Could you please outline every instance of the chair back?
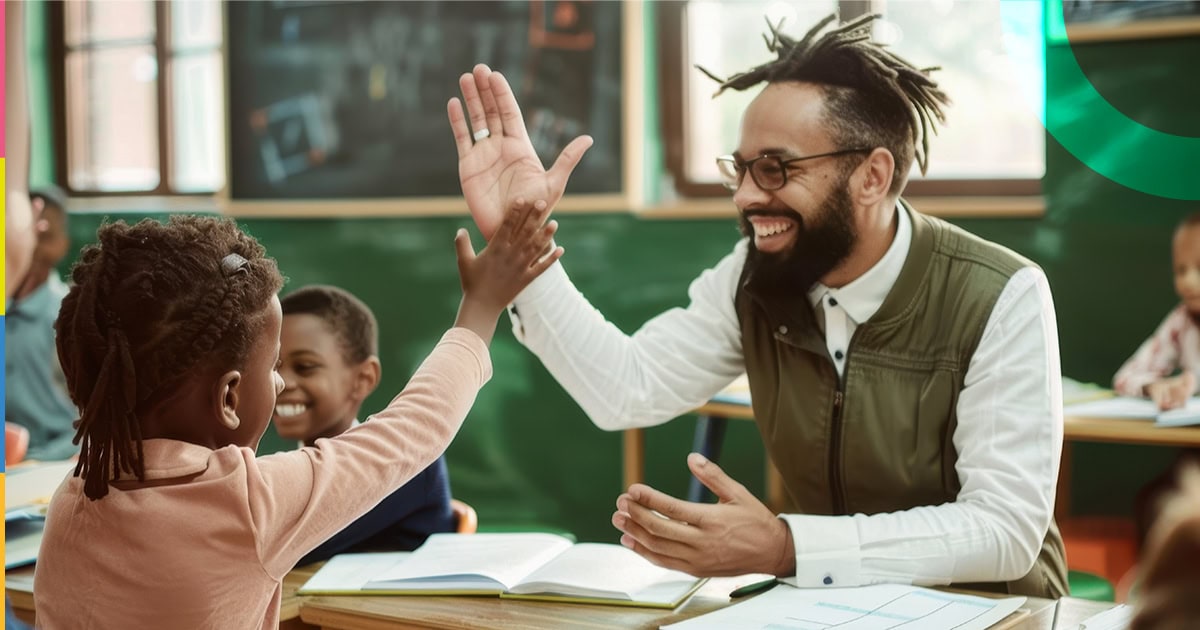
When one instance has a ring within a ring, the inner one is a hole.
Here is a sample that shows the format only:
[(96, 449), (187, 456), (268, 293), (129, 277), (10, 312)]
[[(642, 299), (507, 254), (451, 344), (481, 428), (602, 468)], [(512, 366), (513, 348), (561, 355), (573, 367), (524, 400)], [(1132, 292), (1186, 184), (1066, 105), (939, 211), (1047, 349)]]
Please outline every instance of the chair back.
[(456, 531), (459, 533), (471, 534), (476, 532), (478, 527), (478, 519), (476, 511), (469, 505), (462, 501), (453, 498), (450, 502), (452, 510), (456, 517), (457, 525)]

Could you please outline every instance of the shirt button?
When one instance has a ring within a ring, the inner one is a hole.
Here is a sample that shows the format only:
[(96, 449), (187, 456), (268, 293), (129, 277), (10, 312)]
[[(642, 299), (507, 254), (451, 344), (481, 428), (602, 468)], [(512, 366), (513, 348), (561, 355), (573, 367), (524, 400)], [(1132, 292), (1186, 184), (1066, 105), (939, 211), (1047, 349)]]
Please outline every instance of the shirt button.
[(827, 575), (822, 580), (823, 584), (828, 585), (832, 585), (833, 583), (833, 579), (831, 575)]
[(785, 336), (788, 332), (788, 327), (785, 325), (779, 325), (778, 330), (779, 334), (784, 334)]
[(838, 302), (834, 297), (830, 297), (828, 301), (829, 305), (832, 306), (837, 306)]
[(844, 354), (841, 350), (837, 350), (836, 352), (835, 350), (834, 356), (836, 360), (840, 361), (844, 358)]

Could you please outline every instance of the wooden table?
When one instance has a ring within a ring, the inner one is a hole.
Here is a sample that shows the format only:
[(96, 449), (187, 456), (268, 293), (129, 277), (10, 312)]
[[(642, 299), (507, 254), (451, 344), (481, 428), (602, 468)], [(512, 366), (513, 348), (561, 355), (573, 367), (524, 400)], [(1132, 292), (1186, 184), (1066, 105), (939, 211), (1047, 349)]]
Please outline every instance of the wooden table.
[[(1079, 441), (1181, 447), (1200, 447), (1200, 427), (1156, 427), (1150, 419), (1143, 420), (1066, 416), (1064, 420), (1064, 442), (1058, 487), (1070, 490), (1071, 442)], [(645, 459), (644, 430), (632, 429), (623, 433), (623, 468), (624, 488), (645, 480)], [(722, 403), (709, 403), (695, 410), (700, 417), (698, 433), (709, 423), (732, 419), (753, 421), (753, 411), (749, 405)], [(782, 484), (778, 473), (768, 458), (766, 465), (766, 504), (777, 511), (787, 503)], [(1069, 515), (1069, 492), (1061, 492), (1055, 507), (1056, 517), (1061, 519)]]
[[(426, 597), (408, 596), (344, 597), (320, 596), (305, 598), (301, 606), (301, 620), (326, 630), (389, 630), (397, 628), (447, 630), (491, 630), (497, 628), (519, 628), (523, 630), (600, 629), (657, 629), (662, 625), (681, 621), (731, 605), (727, 595), (732, 584), (727, 578), (710, 580), (692, 599), (673, 611), (615, 606), (570, 604), (500, 599), (495, 597)], [(1053, 600), (1029, 597), (1019, 611), (995, 626), (993, 630), (1050, 630), (1054, 627), (1055, 607), (1059, 606), (1059, 627), (1075, 629), (1075, 625), (1062, 625), (1065, 618), (1081, 620), (1109, 608), (1114, 604), (1065, 598), (1060, 605)]]
[[(726, 594), (741, 583), (732, 578), (716, 578), (707, 582), (692, 599), (673, 611), (615, 606), (569, 604), (502, 599), (493, 597), (347, 596), (298, 596), (295, 591), (317, 570), (318, 564), (294, 569), (284, 580), (280, 620), (280, 630), (365, 630), (406, 628), (467, 629), (519, 628), (533, 630), (640, 628), (655, 628), (719, 609), (731, 603)], [(1112, 606), (1108, 603), (1068, 598), (1057, 601), (1029, 597), (1018, 613), (996, 626), (995, 630), (1050, 630), (1056, 627), (1074, 630), (1079, 622)], [(30, 623), (35, 620), (32, 588), (33, 566), (6, 572), (6, 591), (17, 617)], [(1053, 625), (1057, 606), (1058, 625)]]

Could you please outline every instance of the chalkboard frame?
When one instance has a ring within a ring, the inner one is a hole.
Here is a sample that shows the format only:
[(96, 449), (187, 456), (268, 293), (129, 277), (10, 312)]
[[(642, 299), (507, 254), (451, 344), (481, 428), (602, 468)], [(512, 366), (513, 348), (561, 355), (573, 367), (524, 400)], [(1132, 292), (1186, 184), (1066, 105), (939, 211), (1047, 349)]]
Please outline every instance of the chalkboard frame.
[[(645, 42), (644, 8), (636, 0), (618, 0), (621, 5), (621, 89), (623, 96), (621, 118), (622, 153), (621, 190), (607, 194), (572, 194), (570, 183), (555, 212), (630, 212), (645, 205), (643, 156), (645, 132)], [(417, 217), (444, 216), (467, 216), (469, 212), (462, 195), (430, 197), (285, 199), (271, 200), (234, 198), (231, 193), (233, 163), (230, 137), (232, 133), (229, 92), (230, 78), (227, 62), (223, 69), (225, 121), (225, 184), (215, 197), (219, 211), (233, 217), (264, 217), (291, 218), (408, 216)], [(221, 3), (226, 58), (228, 58), (229, 24), (228, 0)], [(447, 125), (446, 142), (453, 142)]]
[[(1135, 15), (1118, 19), (1088, 16), (1084, 17), (1071, 15), (1071, 10), (1064, 11), (1064, 0), (1051, 0), (1049, 7), (1052, 18), (1060, 18), (1065, 26), (1065, 36), (1051, 37), (1051, 44), (1083, 44), (1116, 41), (1195, 36), (1200, 34), (1200, 13), (1183, 13), (1146, 18)], [(1182, 7), (1190, 3), (1180, 2), (1178, 6)], [(1102, 4), (1101, 6), (1117, 6), (1114, 4)]]

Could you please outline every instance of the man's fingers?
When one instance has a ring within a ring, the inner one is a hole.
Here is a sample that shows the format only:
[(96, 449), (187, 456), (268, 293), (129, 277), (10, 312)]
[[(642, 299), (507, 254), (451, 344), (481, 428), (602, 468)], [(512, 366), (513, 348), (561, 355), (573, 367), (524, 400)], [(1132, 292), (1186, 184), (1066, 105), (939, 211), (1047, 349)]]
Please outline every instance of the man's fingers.
[(459, 160), (461, 160), (473, 146), (471, 135), (467, 125), (461, 102), (456, 98), (451, 98), (448, 103), (447, 108), (448, 116), (454, 138)]
[[(659, 535), (646, 528), (630, 514), (617, 511), (612, 518), (612, 524), (618, 529), (635, 540), (649, 550), (657, 554), (679, 558), (690, 557), (697, 552), (693, 546), (667, 535)], [(656, 520), (666, 522), (666, 519), (656, 516), (652, 516)]]
[(562, 193), (570, 176), (586, 152), (593, 145), (593, 140), (590, 136), (584, 135), (574, 139), (565, 147), (547, 173), (551, 189)]
[(498, 137), (503, 136), (505, 127), (501, 118), (498, 104), (491, 87), (490, 76), (491, 70), (486, 64), (477, 64), (473, 71), (485, 115), (485, 122), (491, 133)]
[(527, 139), (527, 131), (518, 104), (510, 86), (504, 76), (499, 72), (493, 72), (489, 75), (491, 90), (497, 104), (501, 121), (506, 135), (520, 139)]
[(748, 492), (743, 485), (730, 477), (715, 463), (709, 460), (699, 453), (691, 453), (688, 457), (688, 467), (697, 479), (714, 493), (721, 502), (727, 502), (743, 498)]
[(681, 559), (657, 553), (647, 548), (631, 536), (625, 535), (621, 537), (621, 544), (634, 551), (655, 565), (670, 569), (689, 573), (693, 570), (687, 562)]
[[(480, 96), (477, 81), (477, 75), (472, 73), (464, 73), (459, 80), (459, 85), (465, 102), (470, 123), (474, 133), (487, 128), (487, 122), (483, 103)], [(498, 130), (494, 131), (488, 130), (492, 133), (498, 133)]]
[(654, 510), (667, 517), (682, 522), (695, 524), (701, 521), (704, 505), (689, 502), (674, 498), (643, 484), (635, 484), (628, 489), (627, 494), (633, 501), (648, 509)]

